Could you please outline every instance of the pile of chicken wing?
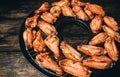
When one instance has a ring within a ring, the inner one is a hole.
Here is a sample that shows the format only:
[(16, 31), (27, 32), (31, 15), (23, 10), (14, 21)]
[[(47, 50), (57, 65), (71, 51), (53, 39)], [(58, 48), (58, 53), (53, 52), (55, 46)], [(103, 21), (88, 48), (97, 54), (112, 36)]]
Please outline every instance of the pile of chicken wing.
[[(90, 77), (92, 70), (90, 69), (106, 69), (112, 66), (113, 62), (116, 62), (118, 59), (118, 50), (116, 44), (116, 42), (120, 43), (120, 34), (118, 33), (119, 29), (119, 25), (118, 24), (113, 17), (107, 16), (106, 16), (105, 12), (101, 6), (96, 4), (92, 4), (88, 2), (82, 2), (79, 0), (62, 0), (55, 2), (51, 3), (45, 2), (36, 10), (34, 11), (34, 15), (30, 17), (27, 18), (25, 22), (25, 26), (26, 28), (23, 34), (24, 41), (27, 49), (33, 48), (37, 55), (35, 60), (40, 66), (44, 68), (49, 69), (59, 75), (63, 75), (65, 73), (71, 74), (71, 75), (79, 77)], [(65, 41), (61, 41), (58, 37), (57, 35), (58, 33), (54, 25), (53, 25), (61, 15), (66, 16), (74, 17), (74, 18), (83, 20), (84, 21), (90, 21), (89, 26), (91, 30), (95, 36), (91, 39), (87, 45), (77, 45), (76, 49), (69, 44)], [(53, 57), (49, 56), (51, 52), (55, 56)], [(88, 56), (87, 57), (83, 58), (83, 54)], [(45, 36), (43, 38), (43, 35), (47, 35)], [(60, 57), (64, 56), (64, 58)]]

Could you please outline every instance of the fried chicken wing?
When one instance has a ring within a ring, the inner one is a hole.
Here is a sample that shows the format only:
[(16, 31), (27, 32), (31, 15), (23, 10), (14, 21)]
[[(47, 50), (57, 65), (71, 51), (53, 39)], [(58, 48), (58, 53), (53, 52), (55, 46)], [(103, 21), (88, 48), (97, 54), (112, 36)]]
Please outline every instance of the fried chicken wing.
[(49, 55), (49, 53), (45, 52), (46, 53), (41, 53), (36, 56), (36, 60), (39, 65), (43, 67), (51, 70), (55, 72), (60, 75), (62, 75), (62, 70), (58, 65)]
[(75, 17), (75, 15), (72, 10), (69, 6), (63, 6), (61, 7), (62, 9), (62, 13), (64, 16), (68, 16)]
[(105, 12), (101, 6), (94, 4), (87, 4), (86, 7), (87, 8), (93, 13), (98, 15), (103, 16), (105, 15)]
[(109, 58), (105, 56), (92, 56), (94, 57), (89, 57), (83, 60), (83, 65), (84, 65), (91, 68), (98, 69), (105, 69), (111, 66), (112, 64), (112, 60)]
[(41, 17), (43, 20), (51, 24), (55, 23), (57, 19), (57, 18), (52, 15), (51, 13), (47, 12), (46, 12), (42, 14)]
[(118, 24), (115, 20), (115, 19), (109, 16), (106, 16), (102, 19), (104, 19), (104, 21), (107, 25), (108, 26), (113, 30), (116, 31), (118, 31), (119, 27), (118, 29)]
[(37, 25), (37, 21), (39, 17), (39, 15), (37, 14), (33, 15), (35, 16), (29, 17), (27, 18), (25, 22), (26, 27), (31, 28), (35, 28)]
[(82, 59), (82, 57), (80, 53), (78, 52), (76, 51), (78, 50), (76, 50), (68, 44), (67, 43), (63, 41), (62, 43), (61, 41), (60, 47), (62, 51), (62, 52), (66, 58), (71, 59), (77, 61), (81, 61)]
[(60, 1), (52, 3), (52, 6), (59, 6), (60, 7), (65, 6), (69, 6), (70, 4), (69, 0), (60, 0)]
[(90, 23), (90, 27), (93, 33), (97, 34), (102, 28), (102, 18), (99, 16), (97, 16), (93, 19), (92, 20)]
[(40, 21), (38, 22), (38, 26), (45, 34), (49, 35), (52, 34), (56, 34), (57, 36), (57, 33), (56, 28), (52, 25), (44, 21)]
[(89, 45), (95, 45), (99, 44), (104, 43), (106, 39), (108, 36), (106, 33), (102, 32), (100, 33), (95, 36), (89, 41)]
[(43, 40), (41, 31), (39, 31), (36, 33), (36, 37), (34, 41), (33, 42), (34, 51), (37, 52), (42, 52), (46, 51), (46, 46)]
[(83, 63), (80, 63), (80, 62), (68, 59), (64, 59), (60, 61), (59, 62), (59, 63), (61, 67), (63, 70), (64, 71), (75, 76), (80, 77), (90, 77), (91, 73), (91, 71), (86, 67), (81, 64)]
[(32, 30), (29, 28), (27, 28), (23, 33), (23, 38), (26, 46), (26, 50), (28, 46), (28, 48), (32, 48), (33, 46), (32, 41), (33, 43), (33, 39), (34, 39)]
[(39, 14), (39, 13), (48, 11), (50, 8), (50, 6), (48, 2), (44, 2), (36, 11), (35, 9), (35, 13)]
[(55, 35), (48, 35), (46, 39), (44, 41), (48, 48), (53, 52), (56, 59), (58, 59), (60, 56), (60, 51), (58, 45), (59, 47), (59, 38)]
[(61, 13), (61, 7), (57, 6), (53, 6), (50, 10), (50, 13), (55, 17), (59, 17)]
[(94, 14), (87, 8), (85, 6), (84, 11), (87, 15), (89, 19), (93, 19), (94, 18)]
[(77, 17), (78, 18), (83, 20), (86, 21), (88, 20), (88, 16), (86, 14), (82, 9), (81, 7), (74, 5), (72, 9), (76, 15)]
[(93, 56), (102, 55), (106, 54), (106, 52), (104, 48), (90, 45), (80, 45), (82, 46), (77, 46), (77, 49), (81, 52), (85, 53), (86, 55)]
[(71, 5), (74, 6), (75, 5), (80, 6), (84, 6), (88, 3), (82, 2), (79, 0), (71, 0)]
[(114, 41), (114, 39), (113, 39), (109, 37), (108, 37), (105, 42), (104, 46), (108, 54), (113, 61), (117, 61), (118, 59), (118, 51), (116, 45)]

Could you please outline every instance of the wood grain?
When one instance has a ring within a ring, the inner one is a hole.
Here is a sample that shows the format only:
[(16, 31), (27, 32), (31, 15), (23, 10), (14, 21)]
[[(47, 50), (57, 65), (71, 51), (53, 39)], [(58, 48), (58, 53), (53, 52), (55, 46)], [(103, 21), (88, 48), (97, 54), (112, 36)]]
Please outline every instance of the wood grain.
[[(20, 50), (19, 43), (19, 32), (21, 25), (25, 19), (29, 14), (31, 11), (37, 8), (41, 5), (41, 3), (48, 0), (16, 0), (18, 1), (12, 0), (4, 0), (0, 1), (0, 77), (45, 77), (45, 75), (44, 75), (38, 71), (25, 59)], [(105, 11), (106, 11), (106, 15), (112, 16), (116, 19), (120, 26), (120, 11), (119, 7), (120, 1), (116, 0), (81, 0), (84, 1), (90, 1), (91, 3), (95, 3), (100, 5), (103, 6)], [(53, 0), (55, 1), (57, 0)], [(49, 1), (50, 3), (50, 0)]]

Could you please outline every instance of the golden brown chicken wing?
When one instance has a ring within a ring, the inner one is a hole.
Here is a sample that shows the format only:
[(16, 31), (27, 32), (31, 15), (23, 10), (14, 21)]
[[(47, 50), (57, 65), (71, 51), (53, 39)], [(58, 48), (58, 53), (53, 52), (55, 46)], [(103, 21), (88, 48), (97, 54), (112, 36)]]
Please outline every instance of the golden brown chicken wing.
[(84, 11), (86, 13), (89, 18), (89, 19), (93, 19), (94, 18), (94, 14), (87, 8), (85, 6)]
[(26, 27), (31, 28), (35, 28), (37, 25), (37, 21), (39, 17), (39, 15), (37, 14), (33, 15), (35, 16), (29, 17), (27, 18), (25, 22)]
[(40, 21), (38, 22), (38, 26), (45, 34), (49, 35), (52, 34), (56, 34), (57, 36), (57, 33), (56, 28), (52, 25), (44, 21)]
[(50, 8), (50, 6), (48, 2), (44, 2), (36, 11), (35, 9), (35, 13), (39, 14), (40, 13), (48, 11)]
[(71, 0), (71, 5), (74, 6), (75, 5), (80, 6), (84, 6), (88, 3), (82, 2), (79, 0)]
[(59, 47), (59, 38), (55, 35), (48, 35), (48, 36), (44, 41), (48, 48), (53, 52), (56, 59), (58, 59), (60, 56), (60, 51), (58, 45)]
[(102, 18), (99, 16), (97, 16), (93, 19), (92, 20), (90, 23), (90, 27), (93, 33), (97, 34), (102, 28)]
[(82, 46), (77, 46), (77, 49), (81, 52), (85, 53), (87, 55), (91, 56), (102, 55), (106, 54), (106, 52), (104, 48), (90, 45), (80, 45)]
[(69, 6), (63, 6), (61, 7), (62, 9), (62, 13), (64, 16), (68, 16), (75, 17), (75, 15), (72, 10)]
[(67, 43), (63, 41), (62, 43), (61, 41), (60, 47), (62, 51), (62, 52), (66, 58), (71, 59), (77, 61), (81, 61), (82, 59), (82, 57), (80, 53), (78, 52), (76, 51), (78, 50), (76, 50), (68, 44)]
[(106, 33), (102, 32), (100, 33), (95, 36), (89, 41), (89, 45), (95, 45), (99, 44), (104, 43), (106, 39), (108, 36)]
[(31, 29), (29, 28), (27, 28), (23, 33), (23, 37), (26, 47), (26, 49), (34, 47), (33, 46), (33, 44), (32, 43), (34, 39), (33, 33)]
[(118, 51), (116, 45), (114, 41), (114, 39), (113, 39), (109, 37), (108, 37), (105, 42), (104, 46), (108, 54), (113, 61), (117, 61), (118, 59)]
[(88, 16), (86, 14), (82, 9), (82, 8), (76, 5), (74, 5), (72, 9), (76, 15), (77, 17), (78, 18), (83, 20), (86, 21), (88, 20)]
[(57, 6), (53, 6), (50, 10), (50, 13), (55, 17), (59, 17), (61, 13), (61, 7)]
[(108, 26), (113, 30), (116, 31), (118, 31), (119, 27), (118, 29), (118, 24), (115, 20), (115, 19), (109, 16), (106, 16), (102, 19), (104, 19), (104, 21), (107, 25)]
[(92, 4), (87, 4), (86, 7), (87, 8), (93, 13), (98, 15), (103, 16), (105, 15), (105, 11), (103, 9), (100, 5)]
[(91, 73), (91, 71), (86, 67), (81, 64), (83, 63), (80, 63), (80, 62), (68, 59), (64, 59), (60, 61), (59, 62), (59, 63), (61, 67), (63, 70), (64, 71), (75, 76), (80, 77), (90, 77)]
[(91, 68), (98, 69), (105, 69), (111, 66), (112, 64), (112, 60), (109, 58), (105, 56), (92, 56), (94, 57), (89, 57), (83, 60), (83, 65), (84, 65)]
[(69, 0), (60, 0), (60, 1), (52, 3), (52, 6), (59, 6), (60, 7), (65, 6), (69, 6), (70, 4)]
[(49, 55), (49, 53), (45, 52), (47, 53), (41, 53), (36, 56), (36, 60), (39, 65), (43, 67), (51, 70), (55, 72), (60, 75), (62, 75), (62, 70), (58, 65)]
[(43, 40), (41, 31), (39, 31), (36, 33), (36, 37), (34, 41), (33, 42), (34, 51), (37, 52), (42, 52), (46, 51), (46, 46)]
[(46, 12), (42, 14), (41, 17), (43, 20), (51, 24), (55, 23), (57, 19), (57, 18), (52, 15), (51, 13), (47, 12)]

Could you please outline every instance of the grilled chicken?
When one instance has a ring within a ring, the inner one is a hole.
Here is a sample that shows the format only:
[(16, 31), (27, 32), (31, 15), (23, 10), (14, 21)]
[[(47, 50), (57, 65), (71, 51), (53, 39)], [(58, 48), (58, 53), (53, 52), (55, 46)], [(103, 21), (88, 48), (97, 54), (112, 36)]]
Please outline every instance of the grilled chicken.
[(115, 20), (115, 19), (109, 16), (106, 16), (102, 19), (104, 19), (104, 21), (108, 27), (110, 27), (112, 30), (117, 31), (118, 31), (119, 27), (118, 28), (118, 24)]
[(66, 58), (71, 59), (77, 61), (81, 61), (82, 58), (80, 53), (78, 52), (76, 51), (78, 50), (76, 50), (68, 44), (65, 42), (61, 42), (60, 47), (62, 51), (62, 52)]
[(49, 53), (45, 52), (46, 53), (41, 53), (36, 56), (36, 60), (39, 65), (43, 67), (51, 70), (55, 72), (60, 75), (62, 75), (62, 70), (58, 65), (49, 55)]
[(37, 14), (33, 15), (35, 16), (29, 17), (27, 18), (25, 22), (26, 27), (31, 28), (35, 28), (37, 25), (37, 21), (39, 17), (39, 15)]
[(44, 21), (39, 21), (38, 23), (38, 27), (46, 34), (48, 35), (53, 34), (57, 34), (56, 28), (52, 25)]
[(80, 62), (68, 59), (64, 59), (60, 61), (59, 60), (59, 64), (63, 70), (64, 71), (75, 76), (80, 77), (90, 77), (91, 73), (91, 71), (86, 67), (81, 64), (83, 63), (80, 63)]
[(81, 52), (85, 53), (86, 55), (93, 56), (102, 55), (106, 54), (106, 52), (104, 48), (90, 45), (80, 45), (82, 46), (77, 46), (77, 49)]
[(88, 20), (88, 16), (86, 14), (82, 9), (82, 8), (76, 5), (74, 5), (72, 9), (76, 15), (77, 17), (78, 18), (83, 20), (86, 21)]
[(55, 23), (57, 19), (57, 18), (52, 15), (51, 13), (47, 12), (46, 12), (42, 14), (41, 17), (43, 20), (51, 24)]
[(60, 7), (65, 6), (69, 6), (70, 4), (69, 0), (60, 0), (60, 1), (52, 3), (52, 6), (59, 6)]
[(40, 14), (40, 13), (48, 11), (50, 8), (50, 6), (48, 2), (44, 2), (36, 11), (35, 9), (35, 13)]
[(84, 65), (91, 68), (98, 69), (105, 69), (111, 66), (112, 64), (112, 60), (109, 58), (105, 56), (95, 56), (93, 57), (89, 57), (83, 60), (83, 65)]
[(62, 13), (64, 16), (68, 16), (75, 17), (75, 15), (72, 10), (69, 6), (63, 6), (61, 7), (62, 9)]
[(104, 16), (105, 14), (105, 12), (101, 6), (94, 4), (87, 4), (86, 7), (88, 9), (94, 14), (101, 15), (99, 16)]
[(42, 52), (46, 51), (46, 46), (43, 40), (42, 36), (41, 31), (39, 31), (36, 33), (36, 37), (34, 41), (33, 42), (34, 51), (37, 52)]
[(26, 50), (28, 48), (32, 48), (33, 47), (33, 43), (32, 45), (34, 38), (33, 33), (31, 29), (29, 28), (27, 28), (23, 33), (23, 38), (26, 46)]
[(100, 33), (95, 36), (89, 41), (89, 45), (95, 45), (99, 44), (104, 43), (106, 39), (108, 36), (106, 33), (102, 32)]
[(71, 0), (71, 5), (74, 6), (75, 5), (80, 6), (84, 6), (88, 3), (82, 2), (79, 0)]
[(57, 6), (53, 6), (50, 10), (50, 13), (55, 17), (59, 17), (61, 13), (61, 7)]
[(53, 52), (56, 59), (58, 59), (60, 56), (60, 51), (58, 45), (59, 47), (59, 38), (55, 35), (48, 35), (46, 39), (44, 41), (48, 48)]
[(102, 18), (99, 16), (97, 16), (93, 19), (92, 20), (90, 24), (90, 27), (93, 33), (97, 34), (97, 32), (98, 34), (102, 27)]
[(104, 46), (108, 54), (113, 61), (117, 61), (118, 59), (118, 51), (116, 45), (114, 41), (114, 39), (113, 39), (109, 37), (108, 37), (105, 42)]

